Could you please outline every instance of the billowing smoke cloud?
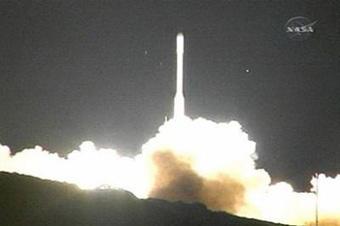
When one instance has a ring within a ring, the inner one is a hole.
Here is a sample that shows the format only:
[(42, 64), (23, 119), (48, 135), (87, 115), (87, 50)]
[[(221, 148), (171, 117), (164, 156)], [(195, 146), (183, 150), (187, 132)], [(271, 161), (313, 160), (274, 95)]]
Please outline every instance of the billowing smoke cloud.
[[(16, 172), (42, 178), (73, 183), (84, 189), (93, 189), (102, 186), (116, 188), (121, 188), (131, 191), (139, 198), (156, 197), (171, 200), (180, 200), (188, 202), (202, 202), (212, 209), (217, 210), (223, 210), (243, 216), (251, 217), (278, 222), (303, 225), (313, 225), (315, 217), (315, 196), (316, 178), (311, 179), (312, 188), (311, 192), (301, 193), (294, 192), (293, 187), (284, 181), (273, 185), (269, 175), (264, 169), (256, 169), (256, 160), (255, 143), (250, 141), (238, 122), (216, 123), (202, 118), (194, 119), (184, 118), (180, 120), (170, 120), (160, 127), (158, 134), (143, 145), (140, 153), (133, 158), (121, 156), (116, 150), (98, 148), (90, 141), (83, 142), (77, 150), (72, 151), (64, 159), (55, 153), (51, 153), (38, 146), (17, 153), (12, 155), (8, 147), (0, 145), (0, 171)], [(321, 174), (318, 181), (319, 186), (319, 225), (340, 225), (340, 175), (334, 178), (327, 177)]]
[(204, 203), (212, 209), (219, 210), (223, 209), (231, 212), (236, 213), (239, 206), (243, 204), (244, 187), (241, 183), (225, 175), (221, 175), (219, 178), (211, 179), (205, 178), (199, 175), (192, 169), (190, 164), (178, 158), (170, 151), (158, 151), (153, 156), (153, 160), (158, 170), (155, 178), (155, 182), (149, 196), (174, 201), (199, 202)]
[(115, 149), (97, 149), (93, 143), (89, 141), (85, 141), (80, 145), (79, 150), (75, 150), (68, 154), (66, 158), (62, 158), (57, 154), (53, 154), (44, 150), (39, 146), (19, 152), (14, 155), (10, 155), (10, 151), (8, 147), (4, 146), (0, 146), (0, 171), (15, 172), (58, 181), (73, 183), (84, 189), (94, 189), (102, 186), (116, 188), (123, 188), (132, 192), (141, 197), (145, 197), (147, 188), (147, 180), (142, 179), (147, 174), (143, 172), (144, 167), (139, 164), (138, 157), (134, 159), (120, 156)]

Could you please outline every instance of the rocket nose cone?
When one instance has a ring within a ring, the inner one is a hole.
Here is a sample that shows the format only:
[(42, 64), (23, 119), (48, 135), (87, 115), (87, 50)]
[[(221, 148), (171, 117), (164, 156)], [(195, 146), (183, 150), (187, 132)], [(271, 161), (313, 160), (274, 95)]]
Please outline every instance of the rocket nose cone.
[(178, 33), (177, 36), (177, 42), (179, 40), (183, 40), (183, 33)]
[(178, 33), (177, 36), (177, 52), (183, 53), (184, 45), (184, 37), (182, 33)]

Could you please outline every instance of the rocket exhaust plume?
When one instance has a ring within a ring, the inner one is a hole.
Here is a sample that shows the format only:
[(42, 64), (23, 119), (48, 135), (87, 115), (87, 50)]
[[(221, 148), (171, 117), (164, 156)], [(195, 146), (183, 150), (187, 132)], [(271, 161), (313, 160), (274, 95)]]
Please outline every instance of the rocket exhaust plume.
[(176, 47), (177, 63), (176, 84), (176, 92), (174, 100), (174, 119), (179, 119), (184, 117), (185, 115), (185, 106), (183, 90), (183, 64), (184, 44), (184, 37), (182, 33), (177, 34), (176, 43)]
[[(102, 186), (114, 188), (120, 188), (130, 191), (140, 198), (154, 197), (166, 199), (171, 201), (180, 200), (188, 202), (200, 202), (215, 210), (222, 210), (242, 216), (289, 224), (313, 226), (315, 217), (315, 196), (314, 192), (316, 185), (315, 177), (311, 182), (313, 187), (310, 192), (300, 193), (294, 191), (291, 185), (285, 182), (271, 184), (271, 178), (265, 170), (256, 168), (254, 157), (255, 151), (255, 143), (249, 140), (247, 134), (242, 131), (240, 124), (234, 121), (227, 123), (216, 123), (202, 118), (192, 119), (184, 116), (183, 120), (169, 120), (159, 128), (159, 133), (142, 146), (141, 153), (132, 158), (119, 155), (116, 150), (98, 148), (90, 141), (83, 142), (78, 149), (71, 152), (64, 158), (45, 150), (38, 146), (11, 155), (10, 149), (6, 146), (0, 145), (0, 171), (14, 172), (59, 181), (73, 183), (84, 189), (94, 189)], [(320, 174), (318, 182), (319, 218), (319, 226), (340, 226), (340, 175), (333, 178)]]
[(65, 157), (61, 157), (57, 154), (44, 150), (38, 146), (13, 154), (7, 146), (0, 145), (0, 171), (14, 172), (59, 181), (73, 183), (84, 189), (94, 189), (103, 185), (113, 188), (120, 188), (130, 191), (140, 198), (154, 197), (166, 199), (171, 201), (178, 200), (204, 203), (209, 209), (222, 210), (243, 216), (277, 222), (299, 225), (314, 225), (316, 196), (314, 192), (318, 187), (318, 214), (319, 226), (340, 226), (340, 174), (333, 178), (320, 174), (317, 184), (315, 178), (311, 179), (312, 188), (309, 192), (301, 193), (295, 192), (290, 184), (283, 182), (272, 184), (269, 174), (263, 169), (256, 168), (256, 161), (255, 142), (250, 140), (237, 121), (218, 123), (203, 118), (193, 119), (185, 116), (184, 108), (183, 83), (183, 35), (179, 34), (177, 38), (177, 91), (174, 103), (174, 118), (166, 122), (159, 128), (159, 132), (142, 146), (140, 153), (131, 158), (122, 156), (114, 149), (97, 148), (93, 142), (86, 141), (81, 144), (78, 149), (71, 152)]

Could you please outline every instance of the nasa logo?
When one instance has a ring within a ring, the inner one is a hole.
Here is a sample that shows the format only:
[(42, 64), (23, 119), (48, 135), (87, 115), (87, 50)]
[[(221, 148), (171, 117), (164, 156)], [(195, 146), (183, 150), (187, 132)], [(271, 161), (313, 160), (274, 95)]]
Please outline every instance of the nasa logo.
[(296, 17), (294, 17), (288, 20), (286, 24), (285, 25), (285, 30), (288, 35), (289, 38), (293, 40), (299, 41), (306, 40), (313, 32), (314, 34), (314, 30), (313, 26), (317, 23), (317, 21), (311, 22), (308, 18), (300, 16)]

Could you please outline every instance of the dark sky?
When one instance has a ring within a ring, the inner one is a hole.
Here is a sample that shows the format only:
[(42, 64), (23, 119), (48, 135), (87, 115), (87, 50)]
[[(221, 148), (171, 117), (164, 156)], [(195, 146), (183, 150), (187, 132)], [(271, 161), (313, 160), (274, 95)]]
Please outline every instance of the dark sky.
[[(166, 115), (171, 116), (174, 92), (176, 71), (175, 40), (176, 33), (182, 31), (185, 35), (185, 89), (187, 114), (194, 118), (200, 116), (217, 121), (238, 120), (256, 143), (259, 156), (258, 166), (268, 170), (275, 180), (288, 180), (299, 190), (306, 189), (311, 175), (317, 171), (333, 175), (340, 172), (340, 1), (256, 1), (252, 0), (244, 1), (185, 1), (166, 0), (160, 1), (69, 0), (0, 0), (0, 142), (10, 146), (14, 152), (38, 144), (49, 150), (64, 154), (74, 149), (84, 140), (92, 140), (100, 147), (114, 147), (129, 155), (137, 153), (143, 143), (156, 133), (158, 126), (162, 124)], [(314, 33), (302, 41), (291, 40), (287, 35), (285, 25), (288, 20), (296, 16), (303, 16), (317, 22), (314, 26)]]

